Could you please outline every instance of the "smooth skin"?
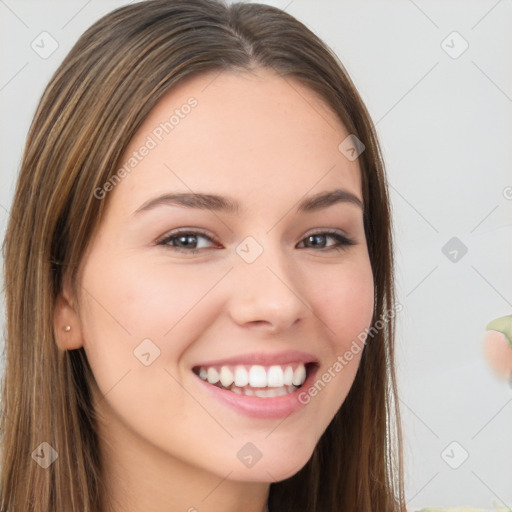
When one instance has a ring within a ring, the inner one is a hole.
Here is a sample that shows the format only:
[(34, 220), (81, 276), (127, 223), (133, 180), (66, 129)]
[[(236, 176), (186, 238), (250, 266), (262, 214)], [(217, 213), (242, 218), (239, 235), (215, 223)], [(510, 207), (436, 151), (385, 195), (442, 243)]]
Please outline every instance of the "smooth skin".
[[(67, 350), (84, 347), (96, 380), (94, 388), (95, 407), (100, 417), (99, 434), (109, 490), (119, 512), (240, 512), (260, 512), (265, 509), (270, 483), (291, 477), (307, 463), (318, 440), (345, 399), (357, 371), (362, 353), (357, 354), (306, 406), (284, 419), (252, 418), (231, 409), (211, 396), (191, 369), (200, 362), (256, 352), (272, 353), (292, 349), (312, 353), (320, 360), (319, 379), (371, 323), (374, 304), (374, 284), (364, 229), (362, 208), (345, 201), (314, 212), (295, 213), (297, 202), (321, 192), (343, 188), (362, 200), (360, 166), (342, 154), (337, 147), (349, 134), (335, 114), (315, 93), (289, 77), (282, 78), (269, 69), (255, 68), (252, 73), (228, 71), (203, 74), (184, 81), (159, 101), (128, 146), (123, 163), (146, 142), (149, 134), (193, 96), (198, 103), (103, 200), (109, 201), (106, 214), (81, 263), (79, 275), (81, 295), (75, 304), (67, 282), (56, 305), (55, 324), (60, 349)], [(228, 196), (241, 202), (242, 212), (235, 213), (162, 205), (135, 214), (145, 202), (166, 192), (199, 192)], [(250, 265), (235, 250), (248, 237), (254, 238), (264, 251)], [(161, 350), (159, 356), (147, 367), (133, 353), (146, 338)], [(263, 454), (255, 465), (246, 468), (236, 454), (249, 441)], [(178, 239), (157, 245), (171, 231), (180, 228), (205, 231), (185, 244)], [(334, 230), (353, 240), (354, 245), (340, 246), (329, 234), (310, 239), (309, 235)]]

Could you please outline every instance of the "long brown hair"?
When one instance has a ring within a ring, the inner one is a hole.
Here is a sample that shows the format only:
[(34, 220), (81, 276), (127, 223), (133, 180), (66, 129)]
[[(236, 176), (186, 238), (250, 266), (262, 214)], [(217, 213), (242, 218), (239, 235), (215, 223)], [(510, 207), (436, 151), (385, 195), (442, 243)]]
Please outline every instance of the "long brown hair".
[[(2, 463), (0, 488), (2, 512), (102, 512), (106, 503), (90, 387), (94, 379), (83, 348), (63, 352), (57, 347), (53, 323), (54, 306), (64, 280), (70, 277), (77, 293), (76, 270), (102, 219), (108, 199), (100, 200), (93, 193), (115, 174), (120, 157), (146, 116), (165, 93), (185, 78), (205, 71), (246, 70), (256, 66), (272, 68), (284, 78), (298, 80), (318, 93), (337, 114), (347, 130), (366, 145), (359, 159), (365, 208), (364, 223), (375, 286), (375, 307), (372, 325), (387, 315), (387, 320), (372, 330), (350, 393), (318, 443), (310, 460), (296, 475), (270, 486), (269, 505), (271, 511), (316, 512), (362, 511), (396, 512), (405, 510), (400, 421), (394, 363), (394, 316), (387, 313), (395, 309), (390, 208), (382, 155), (371, 118), (343, 65), (324, 43), (293, 16), (271, 6), (247, 3), (224, 4), (216, 0), (151, 0), (119, 8), (97, 21), (82, 35), (53, 76), (45, 90), (30, 127), (4, 243), (7, 326), (1, 421)], [(45, 441), (58, 452), (58, 459), (44, 471), (31, 455)]]

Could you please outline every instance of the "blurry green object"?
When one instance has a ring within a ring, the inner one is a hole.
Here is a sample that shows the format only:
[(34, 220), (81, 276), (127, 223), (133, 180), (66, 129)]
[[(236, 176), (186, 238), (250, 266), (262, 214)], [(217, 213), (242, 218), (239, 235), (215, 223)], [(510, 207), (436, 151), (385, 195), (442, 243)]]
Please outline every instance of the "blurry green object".
[[(502, 317), (498, 318), (492, 321), (486, 326), (486, 330), (492, 330), (497, 331), (503, 333), (512, 349), (512, 315)], [(506, 510), (511, 510), (509, 509), (503, 509)]]

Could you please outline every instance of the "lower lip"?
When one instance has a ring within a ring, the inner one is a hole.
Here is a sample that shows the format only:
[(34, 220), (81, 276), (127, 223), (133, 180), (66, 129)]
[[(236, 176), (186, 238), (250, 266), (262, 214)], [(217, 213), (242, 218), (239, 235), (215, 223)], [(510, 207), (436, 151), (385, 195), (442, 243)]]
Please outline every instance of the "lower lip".
[(308, 372), (307, 378), (302, 386), (293, 392), (288, 394), (275, 397), (269, 397), (265, 398), (252, 396), (239, 395), (229, 390), (223, 389), (211, 384), (194, 374), (199, 381), (205, 386), (205, 388), (211, 395), (237, 412), (252, 417), (263, 418), (267, 419), (285, 417), (303, 408), (306, 404), (301, 402), (298, 398), (300, 394), (305, 392), (311, 384), (318, 369), (318, 365), (314, 365)]

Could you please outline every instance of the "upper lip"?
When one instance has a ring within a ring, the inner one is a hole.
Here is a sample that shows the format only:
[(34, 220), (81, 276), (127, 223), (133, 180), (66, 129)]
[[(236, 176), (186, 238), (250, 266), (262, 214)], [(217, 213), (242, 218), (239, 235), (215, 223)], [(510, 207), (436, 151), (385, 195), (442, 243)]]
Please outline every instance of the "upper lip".
[(247, 353), (216, 360), (204, 361), (193, 366), (195, 367), (204, 367), (230, 365), (261, 365), (265, 366), (282, 365), (289, 363), (317, 363), (318, 359), (314, 355), (296, 350), (290, 350), (273, 353), (265, 352), (259, 352)]

